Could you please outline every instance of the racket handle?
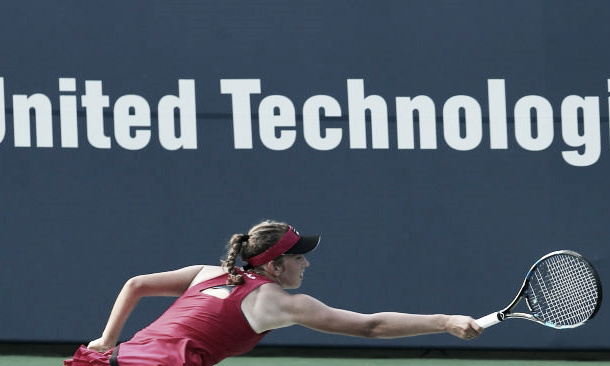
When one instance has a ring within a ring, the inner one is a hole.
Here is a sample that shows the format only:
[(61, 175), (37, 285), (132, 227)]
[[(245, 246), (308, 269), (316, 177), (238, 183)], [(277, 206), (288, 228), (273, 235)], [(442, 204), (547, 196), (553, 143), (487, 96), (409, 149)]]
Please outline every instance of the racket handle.
[(495, 312), (488, 315), (475, 320), (477, 324), (483, 328), (487, 328), (494, 325), (499, 323), (501, 321), (499, 317), (497, 312)]

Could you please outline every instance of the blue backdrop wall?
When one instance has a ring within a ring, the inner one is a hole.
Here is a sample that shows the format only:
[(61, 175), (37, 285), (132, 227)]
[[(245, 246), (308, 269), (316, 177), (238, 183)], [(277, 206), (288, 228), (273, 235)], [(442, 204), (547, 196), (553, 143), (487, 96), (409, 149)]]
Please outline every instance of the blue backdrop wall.
[[(308, 257), (312, 263), (301, 290), (333, 306), (368, 312), (462, 313), (478, 317), (507, 304), (533, 260), (550, 251), (568, 248), (582, 253), (596, 265), (604, 282), (610, 278), (610, 170), (608, 117), (610, 88), (610, 4), (606, 1), (326, 1), (289, 2), (136, 1), (95, 4), (78, 1), (4, 2), (0, 7), (0, 173), (1, 281), (0, 341), (84, 342), (99, 336), (118, 290), (129, 276), (202, 263), (218, 264), (228, 237), (267, 217), (292, 223), (302, 232), (321, 232), (322, 246)], [(491, 328), (479, 340), (466, 343), (445, 335), (379, 341), (320, 334), (297, 327), (272, 332), (263, 342), (269, 345), (376, 346), (610, 350), (609, 313), (604, 305), (596, 318), (583, 327), (560, 332), (518, 320)], [(167, 299), (143, 299), (125, 328), (123, 339), (151, 321), (171, 302)]]

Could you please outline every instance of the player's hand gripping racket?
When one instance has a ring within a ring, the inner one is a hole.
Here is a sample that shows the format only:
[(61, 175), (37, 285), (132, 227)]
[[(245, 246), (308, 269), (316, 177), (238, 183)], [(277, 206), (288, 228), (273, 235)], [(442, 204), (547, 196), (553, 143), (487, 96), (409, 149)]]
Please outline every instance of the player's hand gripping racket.
[[(547, 254), (538, 260), (531, 268), (527, 274), (519, 292), (512, 302), (505, 308), (476, 320), (477, 324), (484, 328), (489, 327), (509, 318), (518, 318), (530, 320), (557, 329), (572, 328), (582, 325), (596, 314), (601, 304), (602, 296), (602, 289), (599, 277), (592, 265), (580, 254), (567, 250), (562, 250)], [(511, 312), (523, 297), (525, 298), (529, 313)]]

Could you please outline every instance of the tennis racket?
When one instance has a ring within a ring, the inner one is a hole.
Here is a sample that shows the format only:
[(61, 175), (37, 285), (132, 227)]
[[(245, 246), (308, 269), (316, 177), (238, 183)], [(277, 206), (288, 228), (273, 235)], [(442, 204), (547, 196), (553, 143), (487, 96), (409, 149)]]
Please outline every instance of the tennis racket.
[[(578, 327), (594, 316), (600, 308), (602, 297), (602, 289), (599, 277), (593, 266), (582, 256), (575, 252), (567, 250), (551, 252), (539, 259), (529, 270), (517, 295), (511, 303), (504, 309), (490, 314), (476, 320), (477, 324), (484, 328), (494, 325), (506, 319), (513, 318), (527, 319), (552, 328), (561, 329)], [(530, 312), (524, 313), (512, 312), (523, 297)]]

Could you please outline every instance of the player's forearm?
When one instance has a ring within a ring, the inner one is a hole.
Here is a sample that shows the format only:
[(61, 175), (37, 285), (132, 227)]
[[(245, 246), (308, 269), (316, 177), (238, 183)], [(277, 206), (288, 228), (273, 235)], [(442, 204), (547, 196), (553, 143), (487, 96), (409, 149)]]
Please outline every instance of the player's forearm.
[(449, 317), (442, 314), (428, 315), (397, 313), (385, 312), (372, 315), (374, 325), (371, 329), (370, 336), (374, 338), (395, 338), (412, 336), (426, 334), (447, 332), (447, 324)]
[(103, 332), (102, 337), (106, 343), (113, 345), (117, 342), (123, 327), (129, 316), (139, 301), (142, 296), (141, 292), (136, 281), (132, 278), (126, 282), (116, 299), (112, 309), (106, 326)]

